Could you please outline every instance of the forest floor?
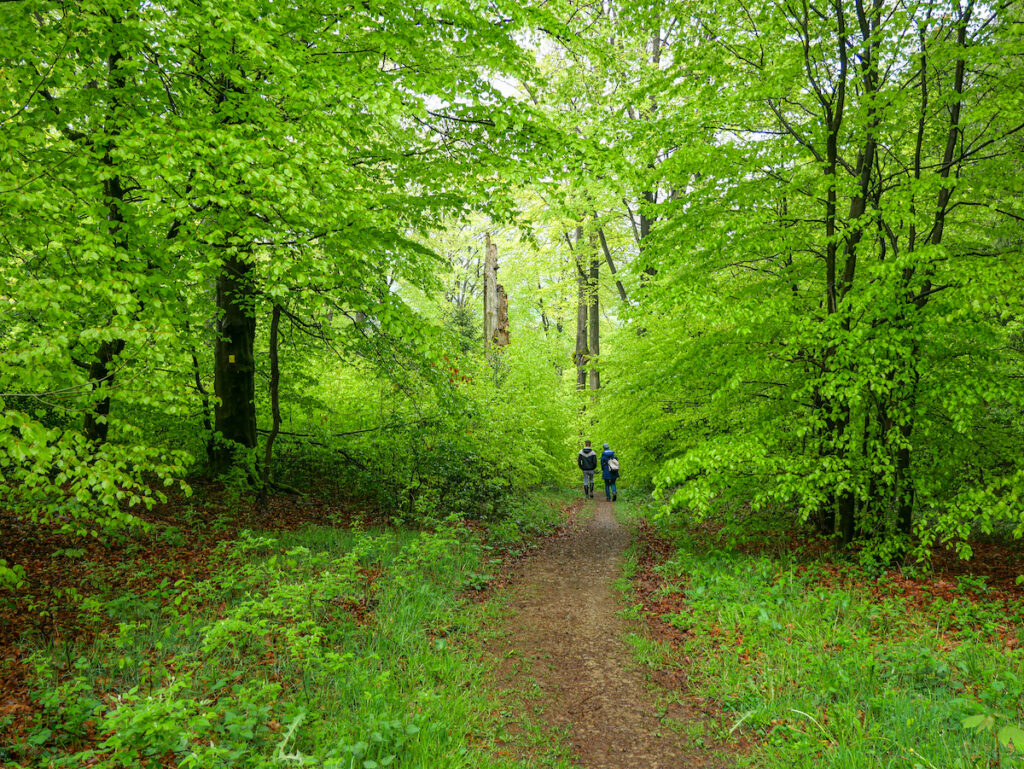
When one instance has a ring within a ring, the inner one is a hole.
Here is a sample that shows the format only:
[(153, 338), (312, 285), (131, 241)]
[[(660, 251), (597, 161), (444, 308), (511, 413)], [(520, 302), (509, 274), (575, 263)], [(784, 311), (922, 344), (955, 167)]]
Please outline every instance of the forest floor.
[(172, 489), (168, 501), (139, 516), (154, 527), (151, 537), (83, 538), (60, 533), (56, 527), (28, 522), (0, 507), (0, 557), (25, 569), (27, 582), (15, 591), (0, 591), (0, 762), (6, 746), (22, 741), (39, 712), (39, 703), (30, 690), (31, 670), (25, 657), (23, 639), (32, 637), (37, 645), (55, 649), (67, 643), (89, 644), (94, 637), (117, 628), (116, 612), (100, 612), (98, 618), (83, 610), (86, 600), (110, 594), (138, 596), (155, 605), (168, 604), (172, 583), (185, 579), (193, 583), (209, 578), (220, 567), (215, 555), (218, 544), (235, 540), (242, 529), (292, 531), (304, 526), (372, 524), (376, 519), (350, 504), (309, 497), (273, 495), (263, 507), (237, 504), (219, 483), (193, 482), (194, 497), (189, 498)]
[[(416, 742), (401, 730), (390, 749), (414, 766), (465, 766), (454, 755), (471, 757), (474, 767), (725, 768), (755, 759), (763, 766), (804, 769), (835, 753), (836, 765), (913, 767), (914, 750), (933, 757), (935, 766), (997, 766), (1000, 752), (991, 734), (964, 732), (964, 717), (991, 714), (993, 725), (1024, 723), (1023, 585), (1015, 584), (1024, 567), (1021, 544), (976, 543), (971, 563), (937, 552), (928, 571), (894, 570), (876, 575), (830, 555), (829, 542), (797, 533), (754, 530), (740, 543), (718, 524), (682, 529), (647, 520), (642, 502), (584, 502), (563, 489), (516, 501), (501, 520), (427, 529), (399, 526), (348, 503), (277, 496), (258, 509), (211, 485), (152, 511), (150, 536), (99, 541), (72, 539), (0, 511), (0, 555), (26, 568), (26, 587), (0, 595), (0, 766), (42, 766), (62, 755), (73, 764), (79, 753), (120, 766), (119, 723), (114, 701), (141, 715), (154, 698), (133, 695), (140, 681), (200, 714), (225, 681), (261, 681), (274, 706), (251, 725), (266, 756), (281, 746), (282, 727), (310, 709), (300, 736), (312, 756), (326, 751), (319, 739), (355, 752), (366, 741), (360, 725), (383, 707), (425, 735)], [(302, 620), (351, 656), (302, 661), (307, 636), (292, 632), (296, 590), (313, 609)], [(216, 656), (205, 652), (224, 622), (257, 623), (274, 620), (246, 646)], [(233, 746), (231, 711), (217, 711), (195, 735), (194, 745)], [(274, 537), (254, 545), (245, 528)], [(237, 738), (238, 749), (255, 750), (251, 737)], [(332, 711), (343, 695), (350, 708)], [(169, 735), (180, 728), (165, 718)], [(176, 680), (191, 688), (172, 692)]]
[(678, 701), (668, 702), (650, 684), (642, 669), (634, 662), (625, 638), (637, 623), (622, 617), (623, 599), (615, 587), (622, 576), (625, 554), (631, 540), (630, 532), (614, 518), (612, 503), (600, 500), (587, 506), (578, 526), (569, 529), (566, 535), (551, 539), (528, 561), (519, 580), (508, 590), (508, 615), (489, 651), (498, 658), (498, 686), (519, 691), (549, 726), (569, 734), (576, 764), (589, 769), (604, 769), (689, 767), (703, 769), (732, 766), (735, 761), (725, 752), (691, 743), (686, 734), (694, 732), (693, 722), (714, 718), (699, 707)]

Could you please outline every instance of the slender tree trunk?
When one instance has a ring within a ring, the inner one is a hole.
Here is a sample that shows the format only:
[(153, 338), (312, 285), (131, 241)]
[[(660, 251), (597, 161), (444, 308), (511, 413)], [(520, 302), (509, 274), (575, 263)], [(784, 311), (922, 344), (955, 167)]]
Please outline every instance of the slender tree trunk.
[[(913, 456), (912, 440), (915, 424), (914, 418), (920, 375), (918, 367), (919, 346), (916, 342), (912, 347), (910, 365), (913, 369), (913, 376), (900, 431), (901, 442), (896, 454), (895, 477), (897, 508), (897, 528), (900, 533), (909, 536), (912, 532), (916, 492), (910, 472)], [(960, 118), (964, 100), (966, 61), (962, 54), (955, 62), (953, 88), (956, 98), (949, 108), (949, 119), (942, 161), (938, 174), (941, 179), (947, 180), (953, 170), (956, 148), (961, 139)], [(936, 247), (942, 243), (946, 218), (954, 188), (942, 183), (938, 191), (931, 230), (927, 238), (928, 243)], [(921, 148), (924, 137), (923, 127), (928, 103), (926, 47), (923, 34), (920, 39), (921, 83), (921, 111), (915, 153), (915, 180), (921, 177)], [(920, 292), (915, 296), (909, 285), (915, 271), (912, 266), (903, 272), (904, 283), (907, 294), (907, 314), (921, 311), (930, 300), (931, 280), (926, 276)], [(973, 0), (968, 0), (962, 12), (957, 26), (956, 45), (962, 51), (966, 51), (968, 28), (974, 9)], [(912, 239), (909, 245), (912, 251), (915, 245)], [(912, 228), (911, 238), (917, 233)]]
[(273, 447), (280, 430), (281, 420), (279, 390), (280, 377), (279, 362), (278, 336), (281, 313), (281, 305), (274, 304), (269, 333), (269, 358), (270, 372), (269, 391), (272, 419), (271, 429), (267, 437), (263, 465), (263, 491), (265, 495), (271, 481), (271, 473), (273, 453)]
[[(837, 504), (834, 492), (833, 493), (828, 495), (826, 502), (816, 515), (817, 528), (820, 533), (827, 536), (833, 536), (836, 531), (836, 512)], [(823, 460), (831, 454), (831, 448), (828, 444), (828, 436), (818, 435), (819, 443), (818, 453), (819, 459)], [(811, 396), (814, 410), (818, 413), (824, 409), (824, 399), (819, 390), (815, 389)]]
[(577, 318), (576, 345), (573, 357), (577, 372), (577, 389), (585, 390), (587, 386), (587, 362), (589, 357), (588, 336), (588, 306), (587, 293), (588, 275), (581, 260), (582, 227), (577, 227), (576, 232), (576, 246), (573, 252), (573, 261), (577, 275)]
[[(201, 399), (203, 425), (205, 434), (210, 437), (213, 433), (213, 423), (211, 420), (211, 406), (208, 392), (203, 384), (198, 357), (193, 348), (191, 355), (195, 388)], [(212, 464), (213, 458), (210, 452), (212, 447), (211, 443), (208, 438), (206, 450), (207, 452), (207, 463)]]
[(587, 295), (589, 322), (588, 332), (589, 346), (589, 360), (590, 366), (589, 379), (590, 389), (596, 392), (600, 387), (600, 374), (594, 359), (600, 354), (599, 311), (599, 273), (600, 259), (597, 250), (598, 246), (596, 234), (591, 233), (590, 238), (590, 263)]
[(232, 252), (217, 278), (218, 334), (214, 352), (215, 396), (219, 399), (215, 407), (215, 430), (211, 446), (212, 470), (216, 475), (225, 472), (234, 461), (237, 448), (253, 449), (257, 444), (257, 426), (255, 400), (255, 365), (254, 342), (256, 326), (254, 289), (250, 277), (253, 266), (237, 252)]
[[(643, 203), (640, 208), (639, 219), (640, 242), (639, 247), (642, 253), (645, 249), (647, 239), (650, 233), (653, 220), (649, 215), (649, 209), (658, 202), (657, 190), (647, 189), (641, 193)], [(660, 20), (656, 20), (652, 37), (651, 62), (657, 70), (660, 66), (662, 51), (662, 44)], [(659, 106), (655, 95), (652, 93), (649, 99), (650, 110), (652, 115), (657, 111)], [(656, 275), (658, 270), (648, 264), (644, 269), (644, 273), (652, 277)], [(648, 168), (653, 171), (657, 165), (653, 159), (648, 163)]]
[(494, 344), (499, 347), (507, 346), (510, 342), (510, 333), (508, 309), (508, 299), (507, 294), (502, 284), (497, 284), (496, 288), (497, 292), (497, 324), (494, 335)]
[(913, 422), (908, 420), (907, 424), (901, 426), (900, 430), (903, 443), (898, 449), (896, 457), (895, 477), (897, 497), (897, 525), (899, 533), (909, 536), (912, 532), (913, 516), (915, 501), (916, 490), (909, 474), (912, 457), (911, 441), (913, 432)]
[[(600, 243), (608, 265), (610, 274), (614, 277), (617, 272), (610, 250), (607, 243), (603, 228), (598, 228), (598, 234)], [(627, 294), (621, 281), (616, 276), (615, 281), (618, 292), (621, 299), (624, 304), (628, 304), (628, 299)]]

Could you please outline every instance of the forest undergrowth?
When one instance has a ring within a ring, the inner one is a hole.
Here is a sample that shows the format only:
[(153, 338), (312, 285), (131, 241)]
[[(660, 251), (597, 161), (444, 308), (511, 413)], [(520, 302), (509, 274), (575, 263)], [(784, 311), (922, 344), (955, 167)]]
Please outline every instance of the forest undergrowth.
[(741, 765), (764, 767), (904, 767), (908, 769), (978, 769), (1021, 765), (1024, 715), (1024, 657), (1018, 636), (1024, 614), (1024, 592), (1008, 574), (1021, 574), (1021, 549), (981, 543), (969, 563), (936, 552), (931, 565), (873, 571), (834, 555), (829, 543), (803, 533), (762, 526), (755, 518), (697, 525), (650, 515), (652, 510), (636, 504), (624, 515), (638, 525), (637, 541), (626, 563), (632, 589), (628, 612), (646, 618), (646, 637), (633, 639), (636, 657), (647, 665), (669, 701), (678, 701), (709, 714), (703, 722), (691, 724), (694, 739), (709, 743), (743, 740)]
[(240, 517), (221, 489), (207, 489), (188, 517), (174, 504), (178, 525), (160, 524), (145, 546), (129, 540), (115, 546), (64, 548), (59, 535), (22, 531), (33, 590), (0, 594), (4, 628), (0, 673), (0, 761), (12, 767), (247, 767), (312, 766), (367, 769), (378, 767), (495, 767), (512, 765), (491, 747), (497, 728), (475, 648), (491, 607), (469, 598), (501, 580), (510, 563), (524, 554), (535, 539), (562, 524), (566, 499), (557, 492), (538, 493), (504, 505), (500, 518), (469, 522), (451, 516), (405, 526), (329, 502), (278, 498)]

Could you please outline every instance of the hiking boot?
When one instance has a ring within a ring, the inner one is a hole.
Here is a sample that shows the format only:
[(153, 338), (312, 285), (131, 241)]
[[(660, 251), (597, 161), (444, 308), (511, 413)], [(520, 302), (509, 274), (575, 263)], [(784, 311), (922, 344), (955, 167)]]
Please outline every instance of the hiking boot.
[(612, 495), (612, 501), (617, 501), (617, 493)]

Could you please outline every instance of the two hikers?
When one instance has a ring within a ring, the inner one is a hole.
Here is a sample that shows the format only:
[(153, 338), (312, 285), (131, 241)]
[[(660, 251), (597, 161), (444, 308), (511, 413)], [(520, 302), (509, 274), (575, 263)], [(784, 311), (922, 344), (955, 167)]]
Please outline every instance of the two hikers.
[(591, 441), (586, 439), (584, 448), (579, 452), (577, 460), (579, 468), (583, 472), (584, 492), (586, 497), (593, 498), (594, 494), (594, 475), (599, 460), (605, 487), (606, 499), (610, 501), (617, 501), (617, 491), (616, 482), (619, 475), (619, 461), (607, 442), (603, 444), (603, 451), (599, 459), (597, 454), (591, 447)]

